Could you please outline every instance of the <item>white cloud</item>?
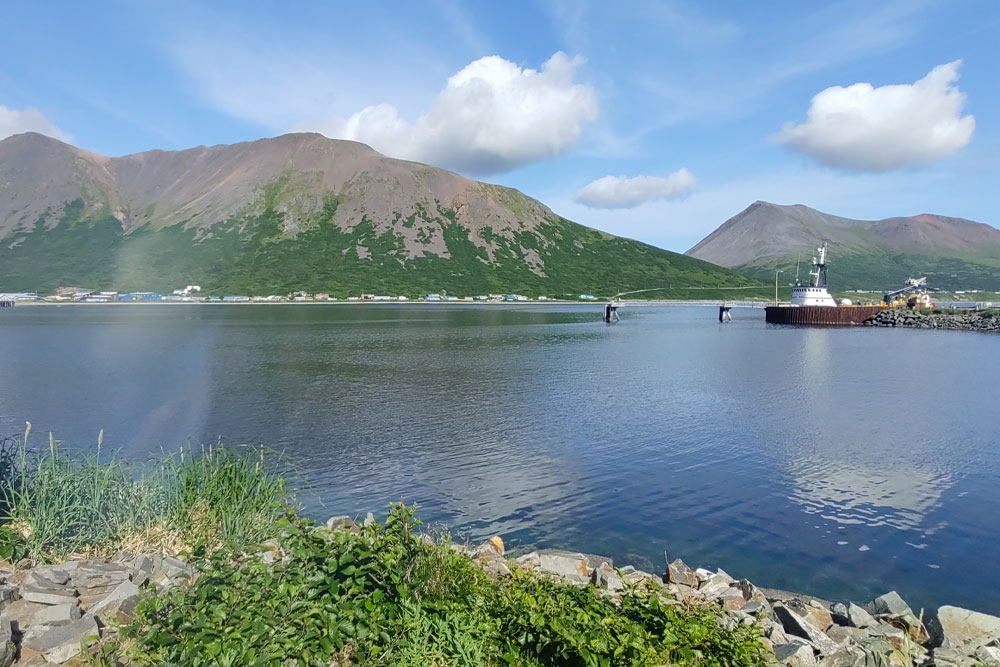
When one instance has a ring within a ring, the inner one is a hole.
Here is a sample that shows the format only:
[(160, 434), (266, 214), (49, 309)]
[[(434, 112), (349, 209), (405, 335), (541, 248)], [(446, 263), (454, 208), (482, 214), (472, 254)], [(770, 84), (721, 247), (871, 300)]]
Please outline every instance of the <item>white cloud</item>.
[(609, 175), (593, 181), (585, 186), (576, 193), (575, 200), (589, 207), (607, 209), (632, 208), (648, 201), (673, 199), (685, 196), (692, 191), (696, 184), (695, 176), (684, 167), (666, 177), (640, 176), (630, 177)]
[(72, 137), (58, 128), (50, 121), (36, 108), (30, 107), (20, 110), (9, 109), (4, 106), (0, 105), (0, 139), (16, 134), (28, 132), (35, 132), (55, 138), (65, 142), (71, 142)]
[(909, 165), (927, 163), (951, 154), (969, 143), (975, 127), (973, 115), (961, 116), (966, 97), (955, 85), (961, 60), (935, 67), (927, 76), (912, 84), (890, 85), (875, 88), (870, 83), (859, 83), (846, 87), (832, 86), (814, 96), (805, 123), (798, 125), (787, 123), (774, 139), (827, 165), (869, 171), (887, 171)]
[(446, 86), (435, 98), (428, 112), (412, 123), (405, 121), (394, 106), (387, 104), (370, 106), (345, 118), (339, 118), (312, 127), (331, 137), (361, 141), (390, 156), (430, 163), (470, 174), (494, 174), (508, 171), (564, 153), (578, 142), (585, 126), (597, 118), (598, 104), (595, 90), (589, 85), (573, 82), (577, 71), (584, 61), (581, 57), (571, 58), (558, 51), (538, 71), (521, 67), (498, 56), (489, 56), (476, 60), (448, 79)]

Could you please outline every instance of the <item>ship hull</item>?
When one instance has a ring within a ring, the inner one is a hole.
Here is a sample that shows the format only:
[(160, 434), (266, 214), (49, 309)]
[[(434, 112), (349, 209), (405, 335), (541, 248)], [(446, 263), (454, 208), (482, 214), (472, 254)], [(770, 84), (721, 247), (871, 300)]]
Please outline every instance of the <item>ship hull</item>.
[(859, 325), (876, 316), (886, 308), (882, 306), (770, 306), (765, 308), (765, 318), (767, 323), (794, 325)]

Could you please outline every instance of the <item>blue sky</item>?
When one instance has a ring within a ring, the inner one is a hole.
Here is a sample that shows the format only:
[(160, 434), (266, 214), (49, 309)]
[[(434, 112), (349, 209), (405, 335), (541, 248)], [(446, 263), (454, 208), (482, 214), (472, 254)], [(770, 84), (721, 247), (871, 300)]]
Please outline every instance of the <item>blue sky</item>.
[(476, 178), (518, 188), (575, 221), (681, 252), (756, 199), (809, 205), (842, 216), (872, 218), (933, 212), (999, 225), (996, 190), (1000, 179), (1000, 78), (1000, 4), (993, 0), (843, 2), (551, 2), (465, 3), (431, 0), (424, 2), (344, 3), (200, 2), (6, 3), (0, 23), (0, 137), (31, 128), (106, 155), (242, 141), (303, 129), (369, 142), (384, 153), (444, 166)]

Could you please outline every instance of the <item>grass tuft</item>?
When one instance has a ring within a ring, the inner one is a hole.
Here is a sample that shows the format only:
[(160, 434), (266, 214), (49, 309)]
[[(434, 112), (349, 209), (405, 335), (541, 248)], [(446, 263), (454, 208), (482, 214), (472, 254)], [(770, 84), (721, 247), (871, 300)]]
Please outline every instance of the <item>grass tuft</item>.
[(250, 544), (275, 535), (277, 522), (289, 511), (292, 502), (283, 480), (263, 448), (215, 445), (167, 456), (151, 465), (142, 466), (102, 453), (103, 433), (99, 435), (96, 452), (67, 448), (50, 434), (47, 448), (39, 450), (29, 448), (30, 423), (22, 440), (5, 440), (0, 447), (0, 556), (10, 561), (51, 562), (75, 554), (100, 555), (122, 550), (212, 551), (224, 545)]

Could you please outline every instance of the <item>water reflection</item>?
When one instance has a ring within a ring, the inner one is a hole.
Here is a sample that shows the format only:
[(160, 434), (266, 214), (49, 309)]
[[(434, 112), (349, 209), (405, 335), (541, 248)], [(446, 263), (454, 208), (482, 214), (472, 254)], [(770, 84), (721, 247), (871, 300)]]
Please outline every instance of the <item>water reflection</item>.
[(477, 539), (497, 531), (510, 541), (604, 552), (639, 563), (662, 563), (663, 551), (772, 585), (859, 598), (896, 586), (913, 602), (938, 600), (1000, 612), (1000, 573), (980, 566), (1000, 545), (1000, 472), (992, 414), (996, 386), (988, 369), (1000, 365), (1000, 338), (936, 332), (770, 327), (757, 312), (736, 311), (733, 323), (720, 325), (712, 309), (625, 308), (621, 325), (605, 326), (594, 307), (530, 307), (459, 308), (444, 306), (323, 306), (19, 308), (0, 317), (0, 435), (22, 432), (25, 419), (76, 444), (92, 443), (99, 428), (130, 455), (142, 456), (192, 441), (261, 442), (283, 451), (311, 482), (304, 509), (315, 516), (382, 510), (399, 498), (422, 505), (421, 517)]

